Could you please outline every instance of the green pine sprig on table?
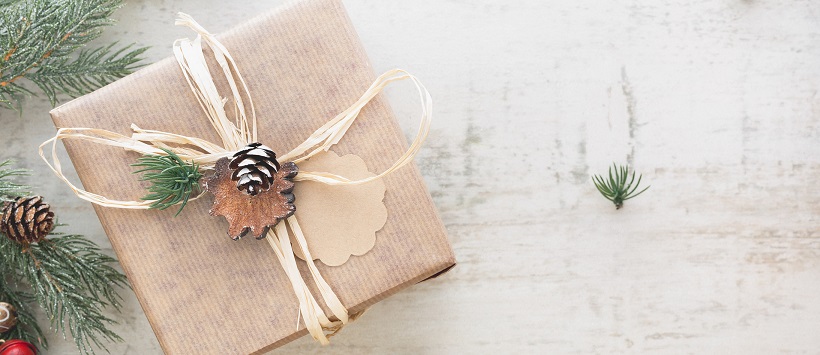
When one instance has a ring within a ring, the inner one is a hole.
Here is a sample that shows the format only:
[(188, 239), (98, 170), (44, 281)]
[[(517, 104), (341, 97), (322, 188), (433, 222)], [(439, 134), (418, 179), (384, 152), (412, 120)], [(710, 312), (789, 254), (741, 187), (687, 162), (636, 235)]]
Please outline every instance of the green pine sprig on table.
[[(102, 252), (96, 244), (81, 235), (65, 235), (53, 230), (47, 239), (34, 244), (26, 245), (18, 244), (0, 233), (0, 300), (11, 304), (18, 309), (18, 325), (10, 331), (0, 334), (0, 339), (21, 339), (38, 344), (42, 348), (47, 348), (48, 344), (43, 331), (34, 315), (38, 306), (49, 320), (50, 328), (66, 337), (70, 334), (82, 354), (93, 354), (95, 348), (106, 349), (106, 342), (121, 341), (120, 337), (108, 327), (116, 322), (103, 312), (109, 308), (119, 310), (122, 300), (116, 290), (129, 287), (126, 277), (113, 266), (118, 261)], [(0, 164), (0, 195), (7, 200), (19, 195), (29, 187), (13, 182), (11, 178), (26, 174), (25, 170), (11, 168), (9, 160)]]
[(93, 353), (94, 348), (105, 348), (105, 343), (123, 340), (108, 327), (116, 322), (102, 312), (109, 306), (118, 311), (122, 303), (116, 289), (128, 287), (126, 277), (111, 266), (116, 260), (102, 253), (94, 243), (79, 235), (62, 235), (52, 231), (49, 238), (26, 248), (6, 238), (0, 238), (0, 254), (4, 259), (0, 267), (4, 276), (3, 286), (8, 282), (9, 287), (0, 287), (0, 297), (7, 296), (15, 306), (22, 304), (27, 306), (18, 307), (27, 318), (19, 318), (20, 324), (10, 335), (45, 343), (42, 332), (30, 313), (29, 303), (37, 303), (50, 321), (51, 328), (61, 333), (64, 339), (69, 332), (80, 351), (86, 354)]
[(140, 66), (140, 57), (147, 48), (135, 48), (131, 45), (115, 50), (115, 44), (92, 49), (84, 48), (90, 41), (99, 37), (105, 27), (113, 24), (112, 13), (122, 5), (122, 0), (12, 0), (0, 2), (0, 106), (11, 109), (20, 109), (25, 96), (36, 95), (33, 87), (23, 84), (26, 80), (38, 88), (55, 105), (60, 94), (76, 97), (94, 90), (128, 74)]
[(14, 163), (10, 160), (7, 160), (0, 163), (0, 202), (13, 200), (13, 196), (19, 196), (28, 195), (28, 186), (16, 183), (13, 179), (18, 176), (24, 176), (28, 175), (28, 171), (24, 169), (17, 169), (9, 167)]
[(140, 180), (152, 183), (148, 188), (149, 194), (143, 197), (142, 200), (153, 201), (150, 208), (163, 210), (179, 204), (176, 216), (180, 213), (190, 199), (192, 194), (200, 190), (199, 181), (202, 175), (199, 171), (199, 165), (194, 162), (186, 162), (172, 151), (162, 148), (168, 155), (145, 155), (137, 159), (139, 161), (131, 166), (142, 168), (133, 173), (145, 173)]
[(638, 176), (637, 182), (635, 182), (636, 173), (633, 170), (631, 179), (627, 182), (629, 175), (628, 166), (618, 166), (614, 164), (609, 170), (609, 177), (606, 179), (599, 175), (593, 175), (593, 182), (600, 193), (606, 198), (614, 203), (617, 209), (621, 208), (626, 200), (636, 197), (648, 189), (648, 186), (639, 192), (635, 193), (639, 186), (643, 175)]
[[(43, 331), (34, 315), (34, 307), (36, 300), (32, 292), (18, 289), (19, 285), (10, 284), (5, 274), (0, 283), (0, 297), (3, 301), (13, 305), (17, 311), (18, 324), (9, 331), (0, 335), (0, 339), (6, 340), (13, 339), (22, 339), (38, 345), (39, 348), (48, 349), (48, 343)], [(4, 258), (0, 262), (0, 270), (6, 270)]]
[[(11, 330), (4, 334), (0, 334), (0, 339), (24, 339), (41, 344), (42, 347), (47, 347), (47, 343), (42, 330), (37, 323), (29, 306), (35, 299), (34, 295), (28, 292), (15, 290), (16, 286), (8, 282), (5, 270), (11, 266), (6, 266), (7, 262), (6, 257), (0, 257), (0, 301), (7, 302), (17, 307), (18, 325)], [(10, 159), (0, 163), (0, 203), (13, 200), (13, 196), (29, 195), (27, 191), (30, 187), (14, 182), (13, 178), (19, 176), (24, 176), (28, 175), (28, 171), (24, 169), (15, 169), (10, 167), (13, 163)], [(0, 235), (0, 238), (6, 239), (4, 236)]]

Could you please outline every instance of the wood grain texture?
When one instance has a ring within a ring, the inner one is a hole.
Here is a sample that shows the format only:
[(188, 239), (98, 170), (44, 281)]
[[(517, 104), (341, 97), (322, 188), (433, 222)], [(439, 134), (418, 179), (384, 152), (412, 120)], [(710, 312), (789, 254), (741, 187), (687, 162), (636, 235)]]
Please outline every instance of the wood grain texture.
[[(377, 72), (400, 66), (422, 79), (434, 96), (436, 117), (428, 143), (417, 160), (448, 230), (460, 264), (438, 282), (421, 284), (380, 303), (323, 349), (305, 337), (280, 349), (280, 353), (582, 353), (815, 353), (820, 347), (820, 258), (820, 192), (815, 181), (820, 173), (820, 4), (814, 1), (726, 0), (600, 2), (596, 1), (398, 1), (344, 1)], [(188, 33), (169, 26), (176, 11), (186, 11), (217, 33), (280, 2), (248, 1), (225, 7), (221, 0), (145, 1), (132, 1), (118, 13), (122, 23), (108, 30), (104, 40), (136, 41), (153, 47), (148, 53), (154, 61), (168, 56), (172, 41)], [(87, 233), (104, 246), (108, 243), (90, 206), (72, 196), (37, 159), (35, 146), (53, 134), (46, 101), (30, 100), (22, 118), (11, 112), (0, 112), (5, 157), (15, 157), (42, 176), (38, 186), (73, 232)], [(631, 163), (653, 187), (618, 211), (596, 192), (589, 175), (604, 172), (613, 161)], [(128, 342), (112, 347), (112, 354), (156, 354), (160, 350), (135, 299), (130, 295), (118, 330)], [(408, 136), (414, 133), (417, 105), (410, 88), (388, 89), (388, 96)], [(54, 337), (51, 354), (73, 353), (73, 346)]]

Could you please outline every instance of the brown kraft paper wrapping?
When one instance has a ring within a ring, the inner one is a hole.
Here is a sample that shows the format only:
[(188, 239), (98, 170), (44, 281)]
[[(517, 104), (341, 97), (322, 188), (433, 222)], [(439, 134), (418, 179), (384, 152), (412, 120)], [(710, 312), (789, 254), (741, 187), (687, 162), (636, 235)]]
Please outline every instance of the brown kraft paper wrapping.
[[(289, 282), (268, 243), (247, 237), (235, 243), (227, 235), (227, 221), (207, 215), (214, 197), (207, 195), (189, 203), (180, 216), (174, 217), (175, 210), (127, 210), (93, 205), (162, 347), (167, 354), (224, 354), (266, 352), (308, 333), (302, 325), (297, 332), (298, 303)], [(291, 4), (247, 22), (219, 37), (235, 58), (253, 96), (260, 129), (260, 140), (278, 152), (288, 152), (316, 129), (357, 100), (376, 77), (339, 0), (307, 0)], [(322, 274), (352, 314), (414, 284), (448, 269), (456, 262), (442, 225), (416, 166), (411, 164), (382, 179), (386, 186), (384, 202), (389, 214), (384, 228), (376, 234), (375, 247), (363, 256), (352, 256), (343, 266), (331, 267), (317, 263)], [(220, 142), (201, 110), (174, 59), (170, 57), (88, 95), (62, 105), (51, 112), (56, 127), (93, 127), (129, 135), (132, 122), (143, 129), (153, 129)], [(130, 166), (139, 154), (83, 141), (68, 141), (64, 144), (86, 190), (113, 198), (135, 200), (146, 193)], [(371, 172), (385, 171), (405, 150), (408, 145), (384, 97), (378, 96), (365, 109), (344, 138), (332, 150), (340, 155), (355, 154), (365, 160)], [(310, 278), (301, 259), (299, 265), (305, 279)], [(318, 295), (311, 281), (307, 284)]]

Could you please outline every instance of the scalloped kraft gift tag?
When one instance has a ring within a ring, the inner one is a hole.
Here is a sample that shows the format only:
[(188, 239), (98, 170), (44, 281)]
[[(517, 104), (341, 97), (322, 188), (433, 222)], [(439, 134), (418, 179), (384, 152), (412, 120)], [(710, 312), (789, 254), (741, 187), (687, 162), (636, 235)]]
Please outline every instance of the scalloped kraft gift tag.
[[(330, 266), (341, 266), (353, 255), (360, 256), (371, 250), (375, 244), (377, 231), (381, 230), (387, 220), (387, 210), (383, 202), (386, 188), (383, 181), (379, 179), (367, 183), (349, 186), (334, 186), (308, 181), (297, 182), (294, 189), (296, 210), (295, 214), (304, 233), (312, 258)], [(351, 154), (340, 156), (330, 151), (315, 156), (306, 161), (299, 163), (299, 170), (304, 171), (325, 171), (357, 180), (377, 175), (368, 170), (364, 160), (358, 156)], [(294, 248), (294, 252), (299, 258), (304, 260), (304, 256), (298, 248)], [(291, 233), (291, 243), (297, 244)]]

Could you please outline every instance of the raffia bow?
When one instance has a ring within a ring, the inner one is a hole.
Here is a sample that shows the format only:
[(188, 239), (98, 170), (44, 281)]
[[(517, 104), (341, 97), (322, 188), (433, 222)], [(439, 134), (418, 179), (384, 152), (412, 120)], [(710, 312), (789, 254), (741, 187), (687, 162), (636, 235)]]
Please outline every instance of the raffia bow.
[[(143, 154), (166, 155), (164, 149), (170, 149), (182, 159), (198, 163), (203, 170), (212, 169), (217, 160), (229, 156), (249, 143), (257, 141), (257, 123), (253, 102), (246, 84), (234, 60), (226, 48), (212, 35), (187, 14), (179, 13), (176, 25), (188, 27), (197, 33), (196, 39), (181, 39), (174, 42), (173, 52), (190, 87), (208, 119), (222, 141), (220, 145), (198, 138), (166, 132), (142, 129), (132, 124), (133, 134), (129, 137), (105, 130), (92, 128), (60, 128), (55, 136), (40, 145), (39, 154), (46, 163), (80, 198), (105, 207), (132, 209), (148, 209), (154, 201), (129, 201), (115, 200), (78, 188), (62, 173), (61, 164), (57, 156), (57, 142), (61, 140), (76, 139), (117, 147)], [(307, 247), (307, 241), (295, 216), (290, 216), (271, 230), (274, 236), (266, 238), (281, 264), (299, 301), (299, 313), (312, 337), (323, 344), (329, 344), (328, 338), (359, 315), (350, 315), (335, 293), (319, 272)], [(353, 180), (328, 172), (300, 172), (293, 181), (313, 181), (330, 185), (352, 185), (365, 183), (382, 178), (412, 161), (426, 138), (432, 117), (432, 100), (428, 91), (416, 78), (403, 70), (395, 69), (380, 75), (355, 103), (318, 129), (296, 148), (280, 157), (280, 161), (298, 163), (330, 148), (342, 139), (363, 108), (390, 83), (403, 80), (411, 80), (417, 88), (422, 105), (421, 123), (416, 137), (406, 152), (389, 168), (380, 174), (359, 180)], [(229, 119), (224, 107), (228, 100), (220, 95), (214, 83), (203, 52), (203, 43), (209, 47), (230, 88), (236, 114), (233, 120)], [(298, 270), (291, 240), (290, 231), (307, 264), (311, 277), (325, 302), (338, 320), (332, 322), (322, 309)], [(44, 148), (51, 143), (51, 161), (45, 156)], [(242, 99), (247, 97), (247, 107)]]

